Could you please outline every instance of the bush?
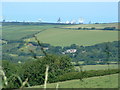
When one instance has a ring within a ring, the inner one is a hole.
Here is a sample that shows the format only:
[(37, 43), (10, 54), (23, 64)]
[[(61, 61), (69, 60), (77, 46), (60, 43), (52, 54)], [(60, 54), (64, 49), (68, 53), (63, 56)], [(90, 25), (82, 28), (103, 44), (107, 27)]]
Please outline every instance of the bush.
[[(82, 73), (80, 72), (73, 72), (67, 73), (63, 75), (58, 76), (58, 80), (56, 81), (63, 81), (76, 79), (80, 79), (81, 77), (84, 78), (92, 77), (97, 76), (101, 76), (106, 75), (119, 73), (120, 71), (117, 70), (119, 69), (112, 69), (108, 70), (97, 70), (83, 71)], [(84, 76), (83, 77), (83, 75), (84, 75)]]
[(95, 27), (91, 27), (91, 30), (95, 30), (96, 28)]
[(8, 61), (3, 61), (3, 69), (7, 78), (11, 78), (8, 80), (8, 84), (7, 88), (18, 88), (22, 85), (21, 84), (18, 78), (18, 76), (21, 80), (22, 81), (26, 80), (27, 77), (28, 79), (28, 81), (31, 86), (35, 85), (39, 85), (44, 83), (45, 75), (46, 65), (49, 65), (48, 78), (48, 82), (55, 82), (57, 80), (57, 76), (60, 75), (62, 75), (66, 73), (74, 71), (73, 70), (73, 65), (71, 63), (71, 59), (67, 56), (60, 56), (52, 55), (48, 55), (48, 57), (44, 57), (34, 60), (28, 61), (22, 64), (15, 64), (14, 62), (14, 64)]
[(105, 27), (104, 30), (115, 30), (117, 28), (115, 27)]
[(78, 30), (83, 29), (80, 27), (78, 27)]
[(29, 84), (33, 86), (34, 85), (39, 85), (44, 83), (45, 74), (46, 66), (47, 65), (49, 65), (49, 69), (48, 73), (49, 71), (48, 77), (48, 81), (51, 82), (55, 82), (57, 78), (58, 75), (63, 75), (64, 73), (71, 72), (71, 71), (73, 67), (71, 63), (71, 59), (69, 57), (65, 56), (60, 56), (52, 55), (47, 56), (49, 57), (44, 57), (34, 61), (28, 62), (23, 65), (23, 70), (24, 70), (23, 74), (24, 78), (22, 79), (24, 79), (28, 78), (29, 80)]
[[(3, 64), (5, 73), (7, 77), (8, 78), (9, 78), (8, 83), (8, 85), (9, 83), (8, 88), (19, 88), (21, 84), (17, 77), (12, 76), (14, 77), (13, 78), (10, 76), (14, 75), (13, 74), (21, 78), (22, 81), (24, 81), (27, 77), (29, 81), (28, 81), (30, 85), (39, 85), (44, 83), (45, 69), (45, 64), (49, 64), (50, 68), (49, 67), (48, 81), (49, 83), (63, 81), (76, 79), (80, 79), (80, 80), (84, 78), (92, 77), (96, 76), (100, 76), (112, 74), (119, 73), (118, 69), (102, 70), (94, 70), (78, 72), (72, 71), (72, 67), (71, 65), (68, 57), (62, 56), (58, 57), (51, 55), (50, 57), (49, 55), (49, 60), (48, 62), (47, 58), (43, 58), (39, 60), (31, 61), (25, 63), (24, 65), (19, 65), (23, 67), (21, 68), (19, 67), (10, 63), (11, 62), (5, 62), (4, 60)], [(11, 69), (11, 72), (7, 72), (8, 69)], [(11, 77), (11, 80), (10, 78)]]
[(89, 30), (89, 28), (83, 28), (83, 30)]
[(23, 75), (21, 67), (23, 65), (21, 65), (14, 63), (11, 62), (6, 60), (3, 60), (2, 63), (3, 70), (5, 74), (5, 75), (7, 78), (8, 85), (5, 87), (10, 88), (19, 88), (21, 84), (17, 77), (16, 77), (14, 76), (18, 76), (19, 78), (22, 78), (20, 77), (19, 77), (20, 75), (21, 76), (22, 73)]

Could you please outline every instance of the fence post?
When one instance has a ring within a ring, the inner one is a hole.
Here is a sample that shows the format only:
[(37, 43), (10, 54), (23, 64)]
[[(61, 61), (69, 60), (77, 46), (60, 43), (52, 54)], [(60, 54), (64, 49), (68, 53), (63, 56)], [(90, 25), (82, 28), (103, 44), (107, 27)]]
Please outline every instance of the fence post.
[(46, 69), (45, 76), (44, 86), (44, 90), (46, 90), (46, 88), (48, 77), (48, 73), (49, 67), (50, 66), (46, 65)]

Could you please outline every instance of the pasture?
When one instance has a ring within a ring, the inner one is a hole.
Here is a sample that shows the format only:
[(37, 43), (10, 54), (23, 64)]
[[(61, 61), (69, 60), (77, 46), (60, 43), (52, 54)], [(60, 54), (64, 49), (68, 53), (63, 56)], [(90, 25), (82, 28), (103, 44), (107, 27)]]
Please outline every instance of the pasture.
[(79, 28), (80, 27), (85, 28), (89, 28), (94, 27), (98, 29), (100, 29), (106, 27), (114, 27), (118, 28), (118, 23), (109, 23), (105, 24), (86, 24), (74, 25), (68, 26), (63, 28)]
[[(29, 35), (32, 35), (36, 33), (44, 30), (49, 28), (53, 28), (55, 26), (53, 25), (9, 25), (7, 26), (3, 26), (2, 29), (2, 33), (3, 39), (10, 40), (18, 40)], [(59, 27), (61, 26), (59, 25), (55, 25)]]
[[(95, 30), (90, 30), (92, 31), (84, 30), (71, 30), (63, 29), (55, 28), (51, 28), (53, 29), (48, 29), (38, 34), (37, 35), (38, 39), (42, 42), (47, 43), (49, 43), (54, 46), (68, 46), (72, 44), (82, 45), (85, 46), (89, 46), (94, 45), (99, 43), (108, 42), (117, 41), (118, 39), (118, 31), (111, 31)], [(31, 41), (34, 41), (34, 38), (31, 38)]]
[[(90, 70), (104, 70), (108, 69), (108, 65), (84, 65), (82, 68), (82, 69), (87, 71)], [(118, 69), (118, 64), (110, 64), (109, 67), (109, 69)], [(80, 70), (79, 66), (75, 66), (75, 70)]]
[[(87, 46), (95, 45), (96, 44), (106, 42), (118, 41), (118, 31), (100, 30), (85, 30), (65, 29), (68, 28), (89, 27), (93, 27), (98, 28), (96, 29), (103, 28), (108, 26), (112, 26), (116, 27), (116, 24), (87, 24), (85, 25), (12, 25), (4, 26), (2, 27), (3, 39), (4, 40), (0, 41), (6, 43), (6, 44), (3, 45), (4, 52), (3, 50), (4, 55), (9, 56), (5, 59), (9, 59), (13, 61), (14, 61), (22, 59), (22, 60), (31, 59), (31, 54), (27, 54), (29, 48), (33, 48), (30, 50), (36, 50), (36, 47), (27, 45), (28, 44), (20, 45), (22, 46), (18, 45), (21, 43), (9, 43), (7, 44), (7, 40), (13, 40), (17, 41), (18, 40), (22, 40), (27, 41), (26, 43), (31, 41), (35, 42), (35, 40), (32, 35), (36, 35), (39, 40), (44, 43), (48, 43), (54, 46), (60, 46), (64, 47), (65, 46), (69, 46), (72, 44), (76, 44), (80, 46), (80, 45)], [(118, 85), (118, 74), (114, 74), (114, 75), (101, 76), (97, 77), (85, 78), (83, 82), (79, 80), (73, 80), (61, 82), (57, 82), (59, 83), (59, 87), (58, 88), (99, 88), (116, 88)], [(85, 65), (84, 67), (83, 65), (83, 70), (99, 70), (108, 69), (108, 66), (106, 65)], [(47, 88), (55, 88), (57, 83), (49, 83), (47, 86)], [(118, 66), (117, 64), (110, 64), (109, 68), (111, 69), (115, 69), (119, 67)], [(32, 87), (30, 88), (44, 88), (42, 87), (44, 86), (41, 85)], [(75, 69), (79, 70), (79, 66), (75, 66)], [(81, 64), (84, 62), (78, 62)], [(31, 79), (31, 75), (30, 78), (28, 79)], [(24, 52), (24, 53), (21, 52), (25, 51)], [(72, 64), (74, 64), (73, 61)], [(19, 62), (21, 61), (16, 61)], [(37, 70), (38, 71), (41, 69)], [(37, 74), (32, 74), (35, 75)], [(38, 84), (33, 84), (36, 85)], [(41, 53), (40, 54), (41, 56)], [(11, 58), (12, 57), (14, 58)], [(26, 57), (28, 58), (25, 58)]]
[(96, 27), (97, 29), (107, 27), (117, 27), (117, 23), (113, 23), (109, 24), (87, 24), (71, 25), (13, 25), (3, 26), (2, 29), (2, 38), (6, 40), (19, 40), (25, 38), (23, 37), (28, 37), (25, 39), (31, 39), (29, 40), (34, 41), (34, 38), (31, 37), (35, 34), (41, 42), (46, 43), (48, 43), (55, 46), (68, 46), (72, 44), (82, 45), (87, 46), (89, 46), (100, 43), (107, 42), (117, 41), (118, 39), (118, 31), (112, 31), (96, 30), (81, 30), (67, 29), (64, 28), (71, 28), (86, 27), (84, 28), (92, 27)]
[[(47, 88), (56, 88), (56, 85), (59, 84), (58, 88), (117, 88), (118, 86), (118, 74), (111, 74), (113, 75), (109, 75), (96, 77), (87, 78), (83, 79), (84, 81), (83, 82), (77, 79), (78, 80), (71, 80), (62, 82), (54, 83), (49, 83), (47, 84)], [(43, 88), (43, 85), (39, 85), (37, 86), (33, 86), (30, 88)]]

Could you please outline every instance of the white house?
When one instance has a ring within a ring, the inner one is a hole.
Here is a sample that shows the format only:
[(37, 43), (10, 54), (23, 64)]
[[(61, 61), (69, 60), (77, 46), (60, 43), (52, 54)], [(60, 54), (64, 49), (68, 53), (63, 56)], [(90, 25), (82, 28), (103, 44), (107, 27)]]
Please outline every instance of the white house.
[(74, 49), (69, 49), (64, 52), (68, 53), (74, 53), (78, 50)]

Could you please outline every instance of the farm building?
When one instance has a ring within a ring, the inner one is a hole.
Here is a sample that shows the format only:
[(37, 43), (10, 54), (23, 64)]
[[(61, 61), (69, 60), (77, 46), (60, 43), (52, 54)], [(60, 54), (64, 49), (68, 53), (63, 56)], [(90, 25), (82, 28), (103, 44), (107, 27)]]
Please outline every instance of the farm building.
[(64, 52), (62, 52), (63, 54), (68, 53), (74, 53), (78, 50), (74, 49), (69, 49)]

